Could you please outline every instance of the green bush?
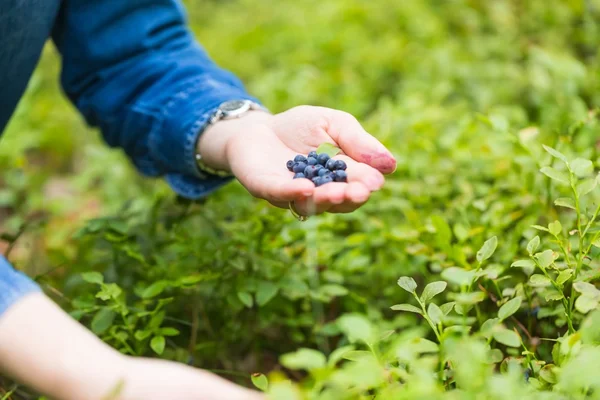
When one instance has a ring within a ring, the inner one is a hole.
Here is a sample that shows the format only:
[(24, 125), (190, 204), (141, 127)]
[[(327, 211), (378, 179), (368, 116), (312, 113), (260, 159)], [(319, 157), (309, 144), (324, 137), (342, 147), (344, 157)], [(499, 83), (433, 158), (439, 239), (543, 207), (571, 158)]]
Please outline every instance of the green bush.
[[(65, 102), (56, 102), (56, 60), (50, 47), (7, 135), (8, 144), (0, 148), (0, 167), (7, 169), (0, 192), (0, 214), (8, 214), (5, 238), (14, 242), (10, 255), (15, 264), (34, 273), (50, 295), (104, 340), (127, 354), (165, 357), (216, 371), (234, 380), (268, 390), (275, 399), (525, 399), (600, 398), (600, 323), (597, 257), (600, 252), (597, 107), (600, 103), (598, 1), (478, 1), (394, 0), (264, 1), (237, 0), (225, 2), (187, 2), (194, 31), (216, 61), (244, 78), (251, 90), (275, 112), (300, 104), (325, 105), (354, 113), (398, 157), (398, 170), (363, 209), (348, 215), (324, 215), (299, 224), (285, 212), (253, 200), (235, 182), (199, 204), (175, 199), (164, 183), (140, 179), (119, 152), (102, 147), (96, 133), (91, 137)], [(49, 165), (61, 175), (47, 175)]]

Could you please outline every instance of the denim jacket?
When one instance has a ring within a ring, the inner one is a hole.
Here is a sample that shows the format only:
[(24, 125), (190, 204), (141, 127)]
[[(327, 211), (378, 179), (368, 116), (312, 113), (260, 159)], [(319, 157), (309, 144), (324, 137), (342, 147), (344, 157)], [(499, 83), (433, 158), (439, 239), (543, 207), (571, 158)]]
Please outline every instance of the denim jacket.
[[(108, 145), (123, 149), (140, 173), (153, 177), (164, 177), (175, 192), (184, 197), (195, 199), (203, 197), (229, 180), (199, 172), (194, 159), (196, 140), (210, 116), (219, 104), (227, 100), (240, 99), (258, 100), (249, 95), (238, 78), (215, 64), (189, 31), (182, 0), (0, 0), (0, 134), (5, 127), (26, 87), (46, 41), (51, 38), (62, 56), (61, 86), (90, 126), (98, 127)], [(0, 314), (23, 295), (39, 289), (30, 279), (12, 269), (6, 260), (0, 257)]]

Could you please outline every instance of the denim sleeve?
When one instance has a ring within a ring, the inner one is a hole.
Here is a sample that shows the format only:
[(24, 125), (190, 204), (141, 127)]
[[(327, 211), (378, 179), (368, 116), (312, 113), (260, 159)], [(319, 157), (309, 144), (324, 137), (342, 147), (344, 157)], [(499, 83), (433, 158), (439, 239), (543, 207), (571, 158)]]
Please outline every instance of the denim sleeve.
[(4, 257), (0, 256), (0, 316), (12, 305), (24, 296), (32, 292), (41, 291), (38, 285), (32, 280), (20, 272), (12, 268), (12, 267)]
[(99, 127), (109, 146), (122, 148), (140, 172), (147, 176), (164, 177), (173, 189), (182, 196), (193, 199), (201, 198), (230, 179), (199, 172), (194, 160), (195, 144), (199, 134), (218, 105), (224, 101), (238, 99), (258, 100), (248, 94), (240, 80), (230, 72), (217, 66), (194, 38), (187, 25), (187, 20), (181, 0), (69, 0), (64, 3), (53, 32), (53, 39), (62, 56), (61, 84), (65, 92), (91, 126)]

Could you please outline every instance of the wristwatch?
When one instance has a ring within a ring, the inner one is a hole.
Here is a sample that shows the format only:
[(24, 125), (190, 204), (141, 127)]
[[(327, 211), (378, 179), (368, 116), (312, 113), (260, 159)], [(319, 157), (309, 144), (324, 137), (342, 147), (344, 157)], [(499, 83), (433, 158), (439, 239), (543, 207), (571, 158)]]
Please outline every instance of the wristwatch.
[[(208, 121), (204, 128), (204, 130), (221, 120), (233, 119), (242, 117), (250, 111), (257, 110), (268, 112), (268, 110), (259, 104), (249, 100), (230, 100), (220, 104)], [(214, 175), (222, 177), (228, 177), (232, 176), (231, 172), (216, 170), (207, 166), (203, 161), (196, 144), (196, 150), (195, 157), (197, 166), (202, 171)]]

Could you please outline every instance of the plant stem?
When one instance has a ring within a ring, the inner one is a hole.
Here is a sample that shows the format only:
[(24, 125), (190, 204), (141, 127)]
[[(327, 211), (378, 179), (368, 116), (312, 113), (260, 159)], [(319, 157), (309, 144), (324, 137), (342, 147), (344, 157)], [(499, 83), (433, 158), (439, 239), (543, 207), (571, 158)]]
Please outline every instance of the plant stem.
[(569, 332), (571, 334), (575, 332), (572, 322), (571, 311), (571, 307), (564, 295), (561, 287), (557, 283), (548, 273), (545, 268), (542, 268), (538, 261), (532, 256), (533, 261), (537, 266), (550, 281), (555, 289), (562, 295), (561, 301), (563, 305), (565, 311), (565, 315), (567, 320)]
[(441, 344), (442, 340), (441, 341), (441, 336), (439, 332), (437, 327), (429, 317), (427, 311), (425, 307), (425, 305), (416, 294), (417, 293), (413, 293), (413, 295), (416, 299), (419, 304), (420, 305), (423, 312), (423, 316), (429, 324), (432, 329), (434, 332), (439, 343)]

